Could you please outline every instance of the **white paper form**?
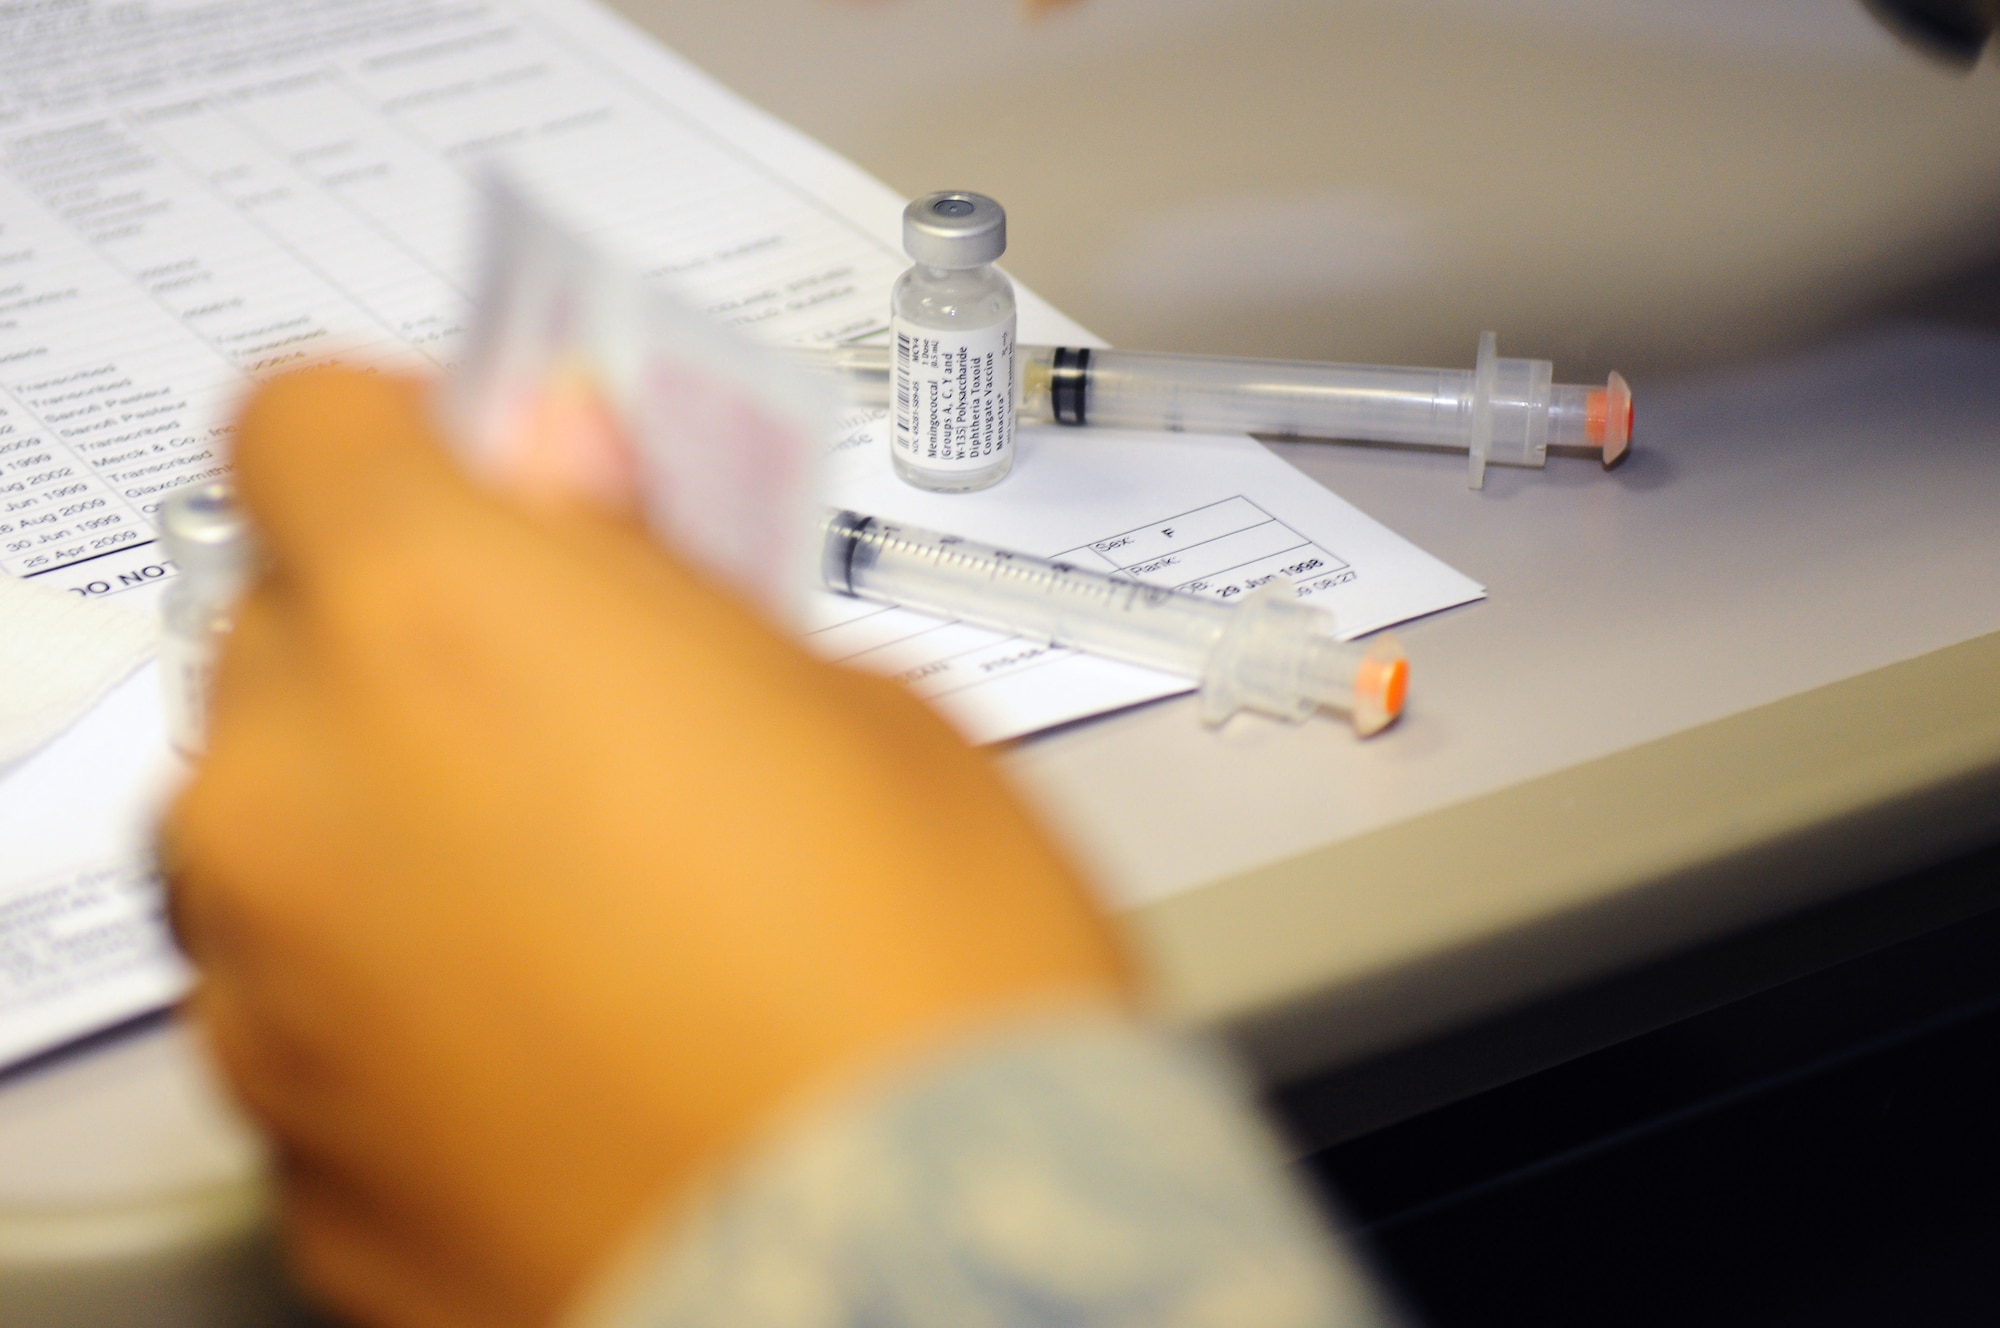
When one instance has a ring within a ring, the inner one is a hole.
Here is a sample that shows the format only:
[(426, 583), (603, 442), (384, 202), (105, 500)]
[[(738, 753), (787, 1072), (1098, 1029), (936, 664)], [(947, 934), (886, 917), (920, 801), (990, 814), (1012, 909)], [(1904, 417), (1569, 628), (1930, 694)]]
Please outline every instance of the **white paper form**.
[[(450, 367), (469, 290), (472, 179), (500, 160), (584, 229), (722, 319), (778, 342), (822, 344), (880, 335), (899, 254), (900, 199), (848, 163), (751, 107), (589, 0), (259, 0), (0, 8), (0, 571), (95, 595), (146, 595), (174, 573), (154, 541), (151, 517), (167, 491), (223, 469), (231, 408), (253, 378), (322, 359)], [(149, 909), (139, 847), (168, 766), (148, 672), (54, 747), (0, 779), (0, 964), (43, 965), (32, 991), (0, 987), (0, 1062), (85, 1031), (108, 1018), (102, 991), (170, 993), (181, 979), (151, 928), (123, 926)], [(1383, 622), (1475, 598), (1478, 587), (1400, 541), (1247, 441), (1032, 439), (1012, 477), (985, 495), (941, 500), (896, 484), (876, 452), (843, 483), (840, 501), (1037, 552), (1080, 549), (1202, 512), (1265, 513), (1289, 543), (1257, 557), (1336, 560), (1355, 580), (1320, 589), (1348, 597), (1358, 625), (1378, 588), (1394, 603)], [(849, 615), (838, 652), (910, 675), (980, 737), (1002, 737), (1185, 688), (1185, 681), (945, 626), (836, 601), (827, 616)], [(1023, 290), (1021, 336), (1041, 342), (1090, 342), (1084, 331)], [(90, 949), (93, 964), (43, 971)], [(1180, 567), (1120, 569), (1175, 580)], [(1248, 576), (1254, 557), (1214, 573)]]
[(0, 1066), (169, 1003), (183, 991), (187, 975), (163, 925), (161, 894), (146, 853), (148, 816), (171, 769), (159, 726), (159, 679), (150, 665), (122, 683), (63, 738), (16, 766), (0, 786)]

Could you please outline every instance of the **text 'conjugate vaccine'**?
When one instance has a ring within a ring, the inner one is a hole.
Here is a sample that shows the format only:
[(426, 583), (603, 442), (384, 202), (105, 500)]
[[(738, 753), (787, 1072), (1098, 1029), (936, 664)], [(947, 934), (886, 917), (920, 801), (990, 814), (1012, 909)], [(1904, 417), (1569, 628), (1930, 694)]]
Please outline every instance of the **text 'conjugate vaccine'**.
[(894, 283), (891, 308), (893, 409), (892, 458), (897, 475), (915, 486), (936, 491), (968, 491), (992, 485), (1007, 474), (1014, 458), (1016, 301), (1010, 281), (992, 266), (1006, 249), (1005, 214), (999, 203), (981, 194), (950, 190), (913, 201), (904, 212), (904, 246), (915, 264)]

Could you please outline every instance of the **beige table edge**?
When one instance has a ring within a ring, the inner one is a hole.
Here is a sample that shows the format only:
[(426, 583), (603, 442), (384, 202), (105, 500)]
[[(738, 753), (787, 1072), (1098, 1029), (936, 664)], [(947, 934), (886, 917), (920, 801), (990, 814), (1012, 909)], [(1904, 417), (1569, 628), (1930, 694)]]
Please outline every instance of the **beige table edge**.
[(2000, 633), (1993, 633), (1567, 769), (1141, 907), (1129, 915), (1175, 1019), (1229, 1032), (1267, 1074), (1281, 1078), (1338, 1066), (1936, 861), (2000, 832)]

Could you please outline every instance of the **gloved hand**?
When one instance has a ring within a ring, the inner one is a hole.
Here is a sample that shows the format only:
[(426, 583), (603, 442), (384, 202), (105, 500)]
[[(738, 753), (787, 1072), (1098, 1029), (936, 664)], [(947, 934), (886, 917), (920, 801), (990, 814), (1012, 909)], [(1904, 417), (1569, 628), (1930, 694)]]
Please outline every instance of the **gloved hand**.
[(524, 503), (475, 487), (439, 446), (415, 381), (319, 370), (268, 385), (241, 418), (236, 475), (270, 564), (242, 605), (217, 676), (207, 754), (163, 827), (176, 927), (200, 974), (189, 1005), (241, 1098), (276, 1140), (289, 1244), (300, 1275), (334, 1307), (368, 1324), (505, 1326), (546, 1324), (635, 1227), (728, 1159), (779, 1113), (966, 1030), (1046, 1002), (1127, 1000), (1131, 983), (1115, 942), (1073, 873), (984, 758), (893, 684), (824, 664), (649, 543), (633, 523), (558, 502)]

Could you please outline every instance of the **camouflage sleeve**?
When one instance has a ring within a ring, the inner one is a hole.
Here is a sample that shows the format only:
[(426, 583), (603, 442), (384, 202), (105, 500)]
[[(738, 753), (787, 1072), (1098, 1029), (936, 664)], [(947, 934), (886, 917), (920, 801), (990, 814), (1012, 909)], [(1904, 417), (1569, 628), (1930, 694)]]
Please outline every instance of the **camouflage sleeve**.
[(1107, 1018), (1074, 1021), (986, 1041), (796, 1123), (762, 1148), (637, 1258), (573, 1328), (1121, 1328), (1314, 1328), (1391, 1325), (1395, 1319), (1356, 1260), (1338, 1245), (1291, 1176), (1238, 1081), (1219, 1057), (1131, 1024)]

